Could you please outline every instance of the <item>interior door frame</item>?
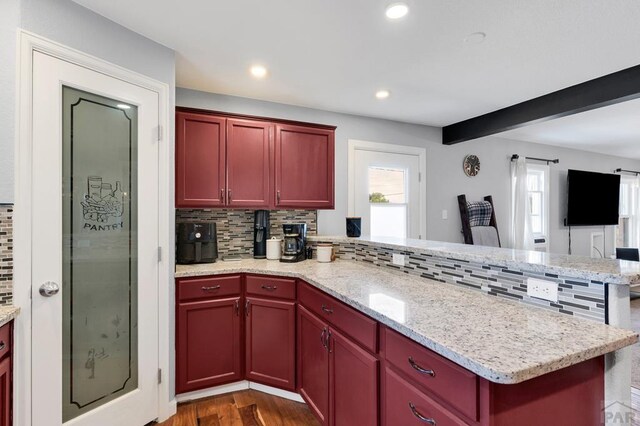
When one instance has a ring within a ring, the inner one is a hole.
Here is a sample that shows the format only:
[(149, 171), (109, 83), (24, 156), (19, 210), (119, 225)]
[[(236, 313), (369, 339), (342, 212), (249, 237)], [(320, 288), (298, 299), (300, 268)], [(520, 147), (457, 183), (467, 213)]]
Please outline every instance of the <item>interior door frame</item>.
[(348, 215), (351, 216), (355, 215), (355, 163), (356, 151), (365, 151), (400, 154), (417, 156), (419, 163), (419, 203), (420, 219), (419, 234), (422, 239), (426, 239), (427, 212), (426, 205), (427, 186), (426, 177), (426, 148), (402, 145), (365, 141), (353, 139), (348, 139)]
[(31, 374), (31, 278), (32, 260), (31, 256), (32, 236), (31, 232), (32, 220), (31, 204), (32, 194), (32, 119), (33, 55), (36, 51), (147, 89), (157, 93), (159, 109), (158, 148), (159, 184), (158, 275), (158, 358), (161, 371), (158, 393), (158, 420), (162, 421), (176, 413), (176, 400), (170, 384), (173, 377), (174, 346), (173, 339), (174, 319), (173, 315), (174, 239), (175, 218), (173, 204), (174, 195), (173, 180), (173, 134), (171, 118), (170, 85), (161, 82), (23, 30), (17, 29), (17, 76), (15, 158), (14, 253), (13, 301), (21, 310), (15, 321), (15, 334), (14, 353), (18, 361), (14, 363), (13, 398), (14, 424), (31, 424), (32, 401), (31, 396), (32, 379)]

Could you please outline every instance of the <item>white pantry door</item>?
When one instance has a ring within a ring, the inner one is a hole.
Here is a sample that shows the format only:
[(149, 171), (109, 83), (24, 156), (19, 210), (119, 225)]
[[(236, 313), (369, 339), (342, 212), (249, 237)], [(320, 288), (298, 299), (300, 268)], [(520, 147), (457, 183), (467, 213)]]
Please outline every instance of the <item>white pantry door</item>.
[(157, 417), (158, 399), (158, 136), (158, 93), (35, 51), (33, 55), (32, 250), (32, 425), (143, 425)]

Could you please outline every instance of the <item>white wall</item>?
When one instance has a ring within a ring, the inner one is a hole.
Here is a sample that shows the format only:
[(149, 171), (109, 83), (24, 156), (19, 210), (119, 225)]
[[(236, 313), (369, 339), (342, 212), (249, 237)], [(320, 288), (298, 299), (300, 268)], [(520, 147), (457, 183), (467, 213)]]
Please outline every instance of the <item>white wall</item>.
[(173, 50), (156, 43), (109, 20), (69, 0), (2, 0), (0, 11), (0, 79), (0, 168), (0, 203), (12, 203), (14, 199), (14, 167), (15, 107), (16, 31), (20, 28), (108, 61), (166, 83), (170, 85), (171, 103), (172, 107), (175, 84), (175, 59)]
[[(500, 232), (504, 245), (509, 242), (510, 199), (509, 158), (515, 153), (525, 156), (560, 159), (560, 164), (551, 166), (550, 229), (551, 252), (566, 253), (568, 248), (568, 230), (562, 225), (566, 209), (565, 194), (567, 169), (571, 168), (607, 172), (619, 167), (640, 170), (640, 161), (626, 159), (581, 151), (491, 137), (452, 146), (442, 146), (441, 141), (441, 130), (437, 128), (330, 112), (237, 97), (214, 94), (179, 88), (176, 93), (176, 105), (245, 114), (336, 125), (336, 208), (332, 211), (319, 211), (318, 228), (321, 234), (344, 234), (347, 211), (347, 140), (352, 139), (426, 147), (427, 154), (427, 238), (433, 240), (463, 242), (456, 196), (465, 192), (469, 200), (478, 200), (487, 195), (493, 195)], [(572, 229), (573, 253), (589, 255), (590, 251), (590, 232), (602, 230), (602, 227)], [(464, 155), (472, 153), (478, 155), (481, 161), (481, 170), (478, 176), (471, 178), (466, 177), (461, 169)], [(608, 237), (609, 253), (613, 242), (611, 226)], [(448, 210), (448, 220), (441, 219), (443, 209)]]

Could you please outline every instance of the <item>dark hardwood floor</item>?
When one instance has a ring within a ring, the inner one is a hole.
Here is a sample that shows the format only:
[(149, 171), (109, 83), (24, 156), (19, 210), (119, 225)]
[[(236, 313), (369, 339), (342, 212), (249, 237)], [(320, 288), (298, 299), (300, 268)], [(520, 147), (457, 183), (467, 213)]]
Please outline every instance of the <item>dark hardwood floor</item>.
[(299, 426), (319, 426), (320, 424), (313, 415), (307, 405), (253, 390), (245, 390), (197, 400), (179, 404), (177, 414), (166, 421), (156, 426)]

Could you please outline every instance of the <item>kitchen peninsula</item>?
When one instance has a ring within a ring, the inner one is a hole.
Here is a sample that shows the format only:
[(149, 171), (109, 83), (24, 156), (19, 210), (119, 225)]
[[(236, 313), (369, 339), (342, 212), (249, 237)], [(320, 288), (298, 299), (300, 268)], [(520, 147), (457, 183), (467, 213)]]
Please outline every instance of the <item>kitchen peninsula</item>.
[[(301, 355), (308, 341), (326, 348), (328, 354), (348, 347), (360, 362), (352, 365), (351, 370), (377, 371), (380, 362), (380, 386), (375, 373), (368, 382), (366, 373), (348, 387), (350, 392), (375, 395), (368, 403), (363, 395), (362, 406), (379, 412), (383, 425), (389, 418), (430, 419), (442, 424), (507, 424), (529, 418), (537, 423), (553, 421), (559, 405), (576, 406), (563, 411), (573, 421), (592, 422), (602, 417), (603, 400), (611, 400), (618, 387), (605, 382), (616, 381), (624, 368), (620, 350), (638, 341), (636, 333), (607, 325), (597, 319), (600, 314), (611, 323), (613, 310), (594, 302), (593, 310), (579, 318), (563, 309), (528, 301), (525, 288), (515, 295), (527, 275), (557, 281), (563, 294), (558, 302), (571, 306), (571, 299), (593, 294), (592, 301), (598, 300), (599, 287), (609, 287), (608, 294), (628, 294), (628, 284), (637, 280), (632, 267), (616, 262), (595, 262), (585, 268), (580, 257), (578, 267), (567, 256), (545, 255), (539, 262), (518, 251), (413, 240), (354, 239), (310, 236), (310, 244), (329, 241), (335, 244), (340, 259), (333, 263), (304, 262), (293, 264), (251, 259), (202, 265), (179, 265), (176, 271), (177, 291), (194, 280), (236, 277), (247, 282), (244, 316), (250, 319), (252, 294), (247, 279), (276, 291), (269, 279), (296, 280), (290, 287), (298, 303), (297, 324), (297, 385), (287, 389), (300, 393), (321, 421), (332, 418), (340, 407), (332, 405), (337, 387), (325, 393), (305, 385), (311, 370), (306, 370)], [(405, 266), (392, 265), (392, 253), (405, 255)], [(312, 340), (306, 336), (314, 330), (319, 335)], [(339, 336), (334, 343), (327, 336), (332, 333)], [(624, 400), (624, 396), (614, 395), (613, 400)], [(339, 361), (333, 361), (333, 369), (339, 368)], [(234, 296), (241, 297), (240, 287)]]

